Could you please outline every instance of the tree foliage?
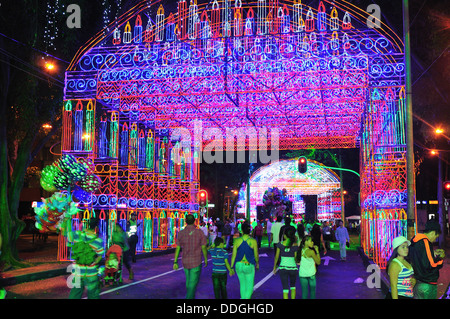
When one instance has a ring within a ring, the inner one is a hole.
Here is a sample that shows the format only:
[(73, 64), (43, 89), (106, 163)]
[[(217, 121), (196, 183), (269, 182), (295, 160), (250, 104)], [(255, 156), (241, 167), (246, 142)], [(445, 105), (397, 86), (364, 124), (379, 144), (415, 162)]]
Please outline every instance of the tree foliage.
[[(102, 14), (98, 1), (77, 1), (83, 11), (82, 20), (84, 29), (68, 29), (65, 22), (65, 8), (69, 1), (61, 1), (54, 22), (60, 31), (54, 40), (56, 50), (43, 51), (48, 49), (44, 44), (44, 26), (49, 23), (46, 16), (47, 1), (40, 0), (3, 1), (0, 8), (0, 23), (2, 30), (0, 37), (0, 232), (3, 238), (1, 261), (7, 265), (25, 266), (19, 259), (16, 242), (25, 225), (17, 216), (21, 194), (27, 169), (44, 144), (51, 139), (53, 135), (60, 133), (64, 71), (68, 65), (66, 61), (70, 61), (78, 49), (82, 45), (101, 28)], [(57, 64), (54, 73), (46, 73), (44, 63), (48, 58)], [(46, 130), (41, 127), (45, 123), (52, 124), (52, 129)]]

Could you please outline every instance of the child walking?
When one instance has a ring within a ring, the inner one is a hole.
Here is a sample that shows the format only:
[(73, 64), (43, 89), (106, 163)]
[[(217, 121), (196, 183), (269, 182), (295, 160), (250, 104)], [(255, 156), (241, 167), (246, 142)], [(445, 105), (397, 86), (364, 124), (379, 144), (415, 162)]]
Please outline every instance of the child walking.
[(224, 248), (224, 242), (221, 237), (217, 237), (214, 241), (214, 245), (209, 251), (210, 255), (211, 254), (213, 266), (212, 278), (215, 297), (217, 299), (227, 299), (227, 291), (226, 287), (227, 283), (227, 269), (231, 277), (234, 273), (234, 270), (230, 266), (228, 260), (228, 252)]
[(302, 292), (302, 299), (308, 299), (308, 292), (310, 299), (315, 299), (316, 295), (316, 265), (320, 265), (321, 261), (318, 247), (314, 245), (313, 239), (309, 235), (304, 237), (301, 243), (297, 257), (297, 263), (300, 258), (299, 276)]

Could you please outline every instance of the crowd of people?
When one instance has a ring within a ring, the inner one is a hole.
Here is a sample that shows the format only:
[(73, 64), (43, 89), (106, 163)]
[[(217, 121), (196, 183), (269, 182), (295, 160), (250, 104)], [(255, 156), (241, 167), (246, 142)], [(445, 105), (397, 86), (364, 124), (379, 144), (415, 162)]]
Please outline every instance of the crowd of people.
[[(186, 277), (186, 299), (194, 298), (197, 284), (201, 275), (202, 254), (205, 268), (207, 264), (207, 253), (211, 254), (213, 266), (213, 273), (212, 278), (215, 297), (219, 299), (226, 298), (227, 270), (230, 276), (236, 274), (239, 280), (241, 299), (248, 299), (252, 297), (254, 287), (255, 271), (259, 269), (259, 251), (261, 247), (263, 235), (267, 235), (268, 245), (274, 249), (274, 274), (278, 272), (282, 283), (283, 291), (283, 298), (296, 298), (296, 281), (298, 276), (302, 290), (302, 298), (309, 298), (314, 299), (316, 295), (316, 270), (321, 261), (320, 254), (326, 254), (330, 247), (330, 241), (338, 241), (340, 245), (341, 260), (346, 261), (346, 249), (350, 242), (347, 230), (342, 223), (310, 221), (296, 223), (288, 216), (278, 216), (274, 222), (271, 218), (264, 220), (256, 220), (251, 224), (245, 220), (234, 222), (230, 220), (223, 222), (218, 218), (214, 221), (201, 221), (199, 229), (195, 225), (195, 218), (189, 214), (186, 219), (187, 226), (179, 232), (175, 254), (174, 269), (178, 269), (178, 260), (181, 249), (183, 253), (183, 264)], [(227, 261), (231, 251), (231, 262)]]
[[(222, 225), (219, 219), (209, 225), (202, 223), (200, 231), (198, 228), (198, 240), (196, 245), (192, 240), (185, 242), (185, 234), (193, 234), (194, 228), (194, 218), (187, 223), (191, 225), (180, 232), (174, 268), (178, 267), (177, 263), (179, 250), (183, 246), (183, 263), (186, 267), (184, 258), (190, 259), (191, 249), (185, 250), (184, 246), (197, 246), (197, 251), (203, 251), (204, 266), (207, 267), (207, 253), (211, 254), (213, 266), (213, 284), (215, 297), (219, 299), (226, 298), (227, 270), (230, 276), (237, 274), (239, 281), (241, 299), (250, 299), (253, 293), (255, 272), (259, 267), (259, 250), (263, 234), (267, 234), (269, 246), (275, 250), (273, 272), (278, 273), (282, 284), (282, 295), (284, 299), (296, 299), (296, 282), (298, 277), (300, 282), (302, 299), (314, 299), (316, 295), (316, 278), (317, 268), (321, 262), (321, 254), (325, 255), (330, 249), (330, 242), (339, 242), (340, 261), (346, 261), (346, 252), (351, 243), (348, 231), (341, 220), (335, 222), (300, 222), (295, 224), (289, 216), (284, 217), (278, 216), (275, 222), (269, 220), (250, 223), (242, 221), (236, 225), (228, 220)], [(418, 299), (437, 299), (437, 282), (445, 253), (442, 249), (433, 250), (432, 244), (439, 236), (441, 229), (436, 221), (428, 221), (424, 234), (418, 234), (409, 241), (401, 236), (393, 240), (393, 252), (386, 269), (390, 282), (390, 288), (386, 298), (391, 299), (413, 298)], [(189, 273), (189, 269), (185, 269), (186, 277), (187, 298), (194, 298), (196, 287), (201, 270), (201, 256), (197, 253), (198, 257), (195, 266), (197, 270), (196, 280), (192, 283)], [(229, 225), (231, 230), (224, 231), (225, 225)], [(231, 248), (231, 263), (227, 262)]]
[[(274, 222), (270, 219), (250, 223), (244, 219), (236, 222), (231, 220), (202, 222), (198, 225), (194, 216), (190, 214), (185, 217), (186, 225), (178, 234), (173, 269), (178, 270), (178, 260), (182, 251), (183, 268), (186, 279), (186, 299), (194, 299), (202, 268), (208, 266), (208, 253), (212, 260), (212, 281), (215, 299), (227, 299), (227, 274), (238, 276), (241, 299), (251, 299), (254, 289), (255, 271), (259, 269), (259, 251), (262, 241), (262, 237), (266, 234), (269, 247), (274, 250), (273, 274), (278, 273), (282, 286), (282, 295), (284, 299), (295, 299), (297, 277), (299, 278), (302, 299), (314, 299), (316, 295), (316, 278), (317, 268), (321, 262), (321, 254), (325, 255), (330, 249), (330, 242), (338, 242), (341, 260), (346, 262), (346, 251), (350, 243), (348, 231), (341, 220), (335, 222), (300, 222), (296, 224), (289, 216), (278, 216)], [(443, 266), (445, 251), (441, 249), (433, 249), (433, 244), (439, 237), (441, 230), (438, 222), (431, 220), (426, 224), (424, 233), (419, 233), (410, 240), (402, 236), (395, 238), (392, 243), (392, 254), (387, 263), (386, 272), (391, 283), (386, 299), (436, 299), (439, 271)], [(79, 299), (87, 287), (89, 300), (99, 298), (100, 288), (98, 274), (99, 263), (105, 253), (103, 242), (95, 233), (97, 225), (93, 219), (85, 231), (66, 232), (67, 239), (73, 243), (72, 252), (78, 268), (69, 298)], [(133, 215), (126, 227), (126, 232), (117, 224), (111, 238), (117, 251), (106, 253), (107, 258), (112, 254), (123, 259), (123, 265), (128, 269), (129, 277), (133, 280), (133, 273), (130, 261), (136, 262), (136, 220)], [(111, 263), (106, 259), (105, 266), (118, 267), (117, 259)]]

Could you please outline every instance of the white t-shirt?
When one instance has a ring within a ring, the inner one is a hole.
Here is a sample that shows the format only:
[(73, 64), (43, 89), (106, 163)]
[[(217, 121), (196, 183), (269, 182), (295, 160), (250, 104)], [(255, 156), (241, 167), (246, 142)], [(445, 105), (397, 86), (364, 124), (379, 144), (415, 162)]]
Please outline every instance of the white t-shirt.
[(281, 222), (274, 222), (271, 228), (272, 238), (273, 243), (278, 243), (279, 241), (279, 236), (280, 230), (283, 225)]
[(310, 277), (316, 274), (316, 268), (314, 259), (311, 257), (306, 257), (305, 254), (307, 248), (304, 248), (301, 253), (301, 258), (299, 270), (299, 277)]

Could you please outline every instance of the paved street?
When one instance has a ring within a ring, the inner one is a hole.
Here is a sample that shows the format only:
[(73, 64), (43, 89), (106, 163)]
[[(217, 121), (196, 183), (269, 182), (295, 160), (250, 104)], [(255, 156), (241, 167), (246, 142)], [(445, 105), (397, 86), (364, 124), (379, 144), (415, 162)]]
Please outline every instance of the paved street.
[[(133, 281), (128, 279), (128, 272), (124, 268), (124, 284), (117, 287), (102, 287), (101, 299), (183, 299), (185, 295), (185, 275), (181, 268), (175, 272), (172, 268), (174, 254), (170, 254), (139, 259), (133, 266), (135, 277)], [(366, 281), (370, 273), (366, 271), (361, 258), (355, 250), (348, 251), (348, 257), (346, 262), (339, 261), (339, 254), (338, 250), (332, 250), (326, 256), (319, 267), (317, 277), (317, 299), (379, 299), (384, 297), (380, 289), (368, 288)], [(69, 290), (65, 282), (70, 273), (66, 275), (7, 287), (8, 292), (7, 299), (21, 298), (40, 299), (68, 299)], [(282, 299), (282, 290), (279, 275), (272, 275), (273, 259), (273, 251), (267, 247), (260, 250), (260, 270), (256, 272), (253, 299)], [(197, 299), (214, 299), (211, 276), (212, 266), (210, 261), (208, 266), (203, 268), (197, 291)], [(228, 295), (230, 299), (240, 299), (238, 277), (235, 275), (228, 278)], [(297, 281), (297, 299), (301, 299), (301, 288)]]

